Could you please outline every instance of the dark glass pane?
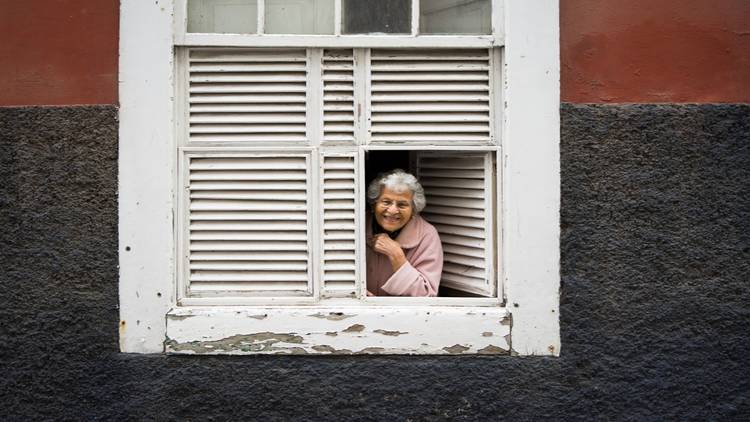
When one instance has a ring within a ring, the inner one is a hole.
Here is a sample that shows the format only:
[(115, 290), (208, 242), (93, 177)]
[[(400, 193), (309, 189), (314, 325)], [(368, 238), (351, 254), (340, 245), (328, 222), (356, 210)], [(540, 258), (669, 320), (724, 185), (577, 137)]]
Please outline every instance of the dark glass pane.
[(411, 33), (411, 0), (344, 0), (342, 13), (344, 20), (341, 31), (346, 34), (377, 33)]

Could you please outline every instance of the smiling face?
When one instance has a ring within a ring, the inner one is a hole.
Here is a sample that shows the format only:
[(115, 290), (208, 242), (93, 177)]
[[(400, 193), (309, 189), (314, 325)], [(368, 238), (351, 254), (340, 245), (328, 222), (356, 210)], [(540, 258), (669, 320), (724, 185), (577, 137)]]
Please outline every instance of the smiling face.
[(407, 189), (403, 192), (399, 192), (383, 187), (379, 196), (374, 205), (374, 215), (377, 222), (383, 229), (389, 232), (393, 232), (400, 229), (406, 225), (412, 216), (413, 212), (413, 204), (412, 206), (413, 193)]

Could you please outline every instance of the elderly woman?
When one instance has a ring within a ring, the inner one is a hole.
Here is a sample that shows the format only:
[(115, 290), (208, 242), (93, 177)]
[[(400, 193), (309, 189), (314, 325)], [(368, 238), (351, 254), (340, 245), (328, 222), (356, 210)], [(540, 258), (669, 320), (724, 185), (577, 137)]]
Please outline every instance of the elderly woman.
[(367, 196), (372, 212), (367, 225), (367, 283), (368, 295), (381, 296), (436, 296), (443, 266), (443, 253), (440, 239), (435, 228), (418, 215), (425, 206), (426, 202), (423, 189), (414, 176), (399, 169), (381, 175), (368, 185)]

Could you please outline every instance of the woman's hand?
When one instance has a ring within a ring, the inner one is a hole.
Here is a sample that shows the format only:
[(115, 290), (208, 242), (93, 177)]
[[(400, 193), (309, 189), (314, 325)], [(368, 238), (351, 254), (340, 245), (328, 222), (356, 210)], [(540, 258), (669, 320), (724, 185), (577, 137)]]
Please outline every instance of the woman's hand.
[(399, 243), (392, 239), (386, 233), (381, 233), (371, 237), (368, 242), (375, 251), (388, 257), (391, 263), (394, 272), (398, 270), (407, 261), (405, 255)]

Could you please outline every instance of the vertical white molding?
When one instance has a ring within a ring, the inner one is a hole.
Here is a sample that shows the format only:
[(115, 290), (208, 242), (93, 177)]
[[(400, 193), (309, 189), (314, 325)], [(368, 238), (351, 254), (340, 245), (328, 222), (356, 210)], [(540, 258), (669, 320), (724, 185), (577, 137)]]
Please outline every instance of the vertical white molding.
[(342, 0), (334, 0), (334, 35), (341, 35), (342, 25)]
[(505, 119), (506, 129), (503, 141), (504, 163), (504, 238), (505, 276), (509, 311), (513, 318), (511, 332), (513, 349), (521, 355), (556, 355), (560, 354), (559, 319), (560, 254), (559, 239), (560, 188), (559, 131), (559, 12), (557, 0), (521, 1), (506, 1), (505, 13), (507, 88), (505, 99), (507, 105)]
[(179, 44), (184, 42), (185, 34), (187, 31), (188, 14), (187, 7), (187, 0), (175, 0), (174, 5), (174, 38), (175, 44)]
[(412, 0), (411, 15), (411, 34), (414, 36), (418, 35), (420, 31), (420, 0)]
[(265, 0), (257, 0), (257, 34), (265, 34)]
[(175, 155), (173, 113), (173, 2), (164, 0), (149, 2), (138, 0), (122, 0), (120, 4), (119, 116), (119, 250), (120, 350), (124, 352), (155, 353), (163, 352), (166, 332), (166, 313), (175, 302), (173, 217)]
[(510, 0), (491, 0), (491, 32), (494, 38), (496, 47), (504, 44), (505, 40), (505, 2)]

